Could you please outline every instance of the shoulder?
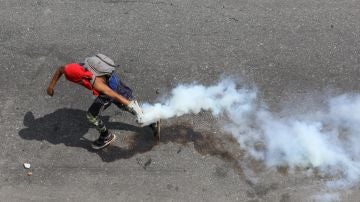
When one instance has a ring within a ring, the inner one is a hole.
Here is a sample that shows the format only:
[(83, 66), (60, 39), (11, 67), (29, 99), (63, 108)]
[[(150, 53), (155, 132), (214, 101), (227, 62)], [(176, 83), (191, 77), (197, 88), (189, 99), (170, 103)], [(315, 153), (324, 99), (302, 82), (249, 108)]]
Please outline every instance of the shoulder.
[(106, 78), (103, 77), (105, 76), (99, 76), (97, 77), (96, 77), (94, 82), (92, 86), (93, 86), (93, 89), (99, 92), (104, 92), (109, 90), (110, 89), (108, 85), (107, 86)]
[(73, 74), (82, 75), (84, 71), (84, 69), (80, 64), (76, 63), (70, 63), (68, 64), (67, 64), (63, 66), (62, 65), (62, 69), (63, 73), (68, 74)]
[(94, 83), (98, 83), (107, 84), (106, 79), (106, 77), (104, 76), (96, 76), (95, 79)]
[(71, 63), (67, 64), (61, 67), (65, 68), (63, 69), (70, 68), (81, 68), (82, 66), (80, 64), (76, 63)]

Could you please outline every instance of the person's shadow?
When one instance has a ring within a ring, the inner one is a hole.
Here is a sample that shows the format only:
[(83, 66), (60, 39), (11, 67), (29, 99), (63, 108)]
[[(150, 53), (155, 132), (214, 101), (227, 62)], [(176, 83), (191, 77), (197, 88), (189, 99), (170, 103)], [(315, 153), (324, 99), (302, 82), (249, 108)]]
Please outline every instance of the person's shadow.
[[(99, 155), (104, 162), (111, 162), (120, 159), (127, 159), (139, 153), (144, 153), (150, 151), (156, 144), (163, 143), (173, 142), (178, 144), (185, 145), (192, 142), (196, 151), (204, 155), (209, 154), (229, 162), (233, 162), (237, 168), (237, 159), (222, 145), (222, 139), (217, 138), (212, 135), (203, 134), (196, 132), (190, 127), (185, 124), (181, 124), (168, 127), (161, 127), (161, 138), (159, 143), (154, 139), (152, 131), (149, 127), (137, 127), (129, 124), (117, 122), (109, 122), (109, 116), (102, 117), (102, 119), (109, 130), (123, 130), (136, 132), (126, 141), (127, 146), (123, 148), (112, 144), (105, 148), (100, 150), (96, 150), (91, 147), (92, 141), (85, 138), (84, 136), (88, 131), (91, 126), (86, 119), (86, 112), (81, 110), (75, 109), (63, 108), (39, 118), (35, 119), (32, 112), (27, 112), (24, 118), (24, 125), (27, 126), (19, 131), (20, 137), (26, 140), (30, 140), (47, 141), (52, 144), (63, 144), (72, 147), (80, 147)], [(180, 147), (178, 153), (182, 150)]]
[(67, 146), (84, 148), (91, 152), (97, 153), (101, 157), (103, 161), (109, 162), (118, 159), (129, 158), (138, 153), (142, 153), (151, 150), (157, 143), (154, 139), (150, 128), (146, 127), (143, 128), (124, 123), (116, 122), (109, 122), (109, 116), (101, 117), (107, 127), (111, 130), (123, 130), (136, 132), (131, 140), (131, 144), (128, 149), (124, 149), (117, 146), (111, 145), (102, 150), (96, 150), (91, 147), (92, 141), (83, 137), (88, 131), (91, 126), (86, 119), (86, 112), (81, 110), (64, 108), (65, 109), (59, 109), (52, 113), (39, 118), (35, 119), (32, 112), (27, 112), (24, 117), (24, 124), (26, 128), (20, 130), (19, 133), (20, 137), (27, 140), (47, 141), (52, 144), (63, 144)]

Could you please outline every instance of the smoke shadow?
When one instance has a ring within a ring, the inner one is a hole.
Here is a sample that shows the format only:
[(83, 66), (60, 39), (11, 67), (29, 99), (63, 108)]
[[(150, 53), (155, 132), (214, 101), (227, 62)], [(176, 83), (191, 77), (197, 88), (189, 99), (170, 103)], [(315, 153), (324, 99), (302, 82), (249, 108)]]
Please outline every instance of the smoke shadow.
[(98, 154), (104, 162), (110, 162), (121, 159), (127, 159), (137, 154), (151, 151), (157, 144), (166, 144), (170, 142), (183, 145), (193, 144), (196, 151), (203, 155), (208, 155), (215, 156), (227, 162), (231, 162), (234, 167), (240, 169), (238, 161), (230, 152), (226, 150), (222, 140), (212, 135), (203, 134), (195, 131), (189, 126), (182, 124), (165, 127), (161, 128), (161, 138), (160, 142), (156, 141), (153, 136), (151, 129), (148, 127), (137, 127), (129, 124), (117, 122), (109, 122), (109, 116), (103, 116), (102, 118), (107, 127), (111, 130), (116, 130), (131, 131), (135, 133), (124, 140), (127, 145), (126, 147), (120, 147), (115, 145), (111, 145), (101, 150), (94, 150), (91, 146), (92, 141), (83, 137), (88, 131), (91, 126), (86, 119), (86, 112), (82, 110), (63, 108), (39, 118), (35, 119), (32, 112), (27, 112), (24, 117), (24, 125), (27, 126), (19, 131), (19, 136), (26, 140), (47, 141), (52, 144), (63, 144), (70, 147), (78, 147), (86, 149), (90, 152)]

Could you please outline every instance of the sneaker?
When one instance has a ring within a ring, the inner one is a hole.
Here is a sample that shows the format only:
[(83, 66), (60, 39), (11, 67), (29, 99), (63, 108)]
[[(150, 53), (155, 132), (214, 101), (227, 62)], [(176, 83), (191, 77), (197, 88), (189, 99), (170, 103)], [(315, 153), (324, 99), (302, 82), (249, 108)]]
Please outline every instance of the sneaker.
[(95, 149), (100, 149), (105, 147), (111, 143), (116, 139), (116, 136), (114, 134), (110, 133), (105, 139), (100, 137), (95, 141), (93, 143), (92, 147)]

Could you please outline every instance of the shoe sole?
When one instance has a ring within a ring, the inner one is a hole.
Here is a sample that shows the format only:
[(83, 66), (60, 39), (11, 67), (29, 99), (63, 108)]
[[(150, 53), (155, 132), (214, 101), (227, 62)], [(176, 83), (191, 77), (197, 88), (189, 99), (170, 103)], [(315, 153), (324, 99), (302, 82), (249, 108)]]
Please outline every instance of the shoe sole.
[(115, 141), (116, 137), (116, 135), (114, 134), (112, 135), (114, 136), (113, 139), (102, 146), (101, 147), (92, 145), (92, 148), (97, 150), (100, 149), (101, 149), (107, 146), (113, 142)]

